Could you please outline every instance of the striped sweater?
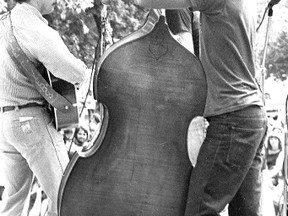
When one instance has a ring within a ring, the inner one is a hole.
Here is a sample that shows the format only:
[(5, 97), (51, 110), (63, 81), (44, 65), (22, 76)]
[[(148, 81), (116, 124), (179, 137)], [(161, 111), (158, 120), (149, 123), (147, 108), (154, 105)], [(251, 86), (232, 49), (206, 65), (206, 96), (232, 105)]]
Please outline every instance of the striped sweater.
[[(21, 48), (32, 62), (40, 61), (55, 76), (74, 84), (85, 82), (88, 78), (88, 71), (84, 63), (74, 57), (69, 51), (56, 31), (49, 27), (47, 22), (36, 8), (26, 3), (17, 4), (11, 12), (11, 16), (13, 32)], [(6, 45), (7, 41), (6, 37), (7, 31), (10, 31), (10, 22), (4, 22), (5, 15), (0, 18), (0, 106), (17, 105), (21, 105), (33, 102), (43, 104), (44, 100), (34, 86), (22, 72), (20, 72), (10, 57), (6, 49)]]

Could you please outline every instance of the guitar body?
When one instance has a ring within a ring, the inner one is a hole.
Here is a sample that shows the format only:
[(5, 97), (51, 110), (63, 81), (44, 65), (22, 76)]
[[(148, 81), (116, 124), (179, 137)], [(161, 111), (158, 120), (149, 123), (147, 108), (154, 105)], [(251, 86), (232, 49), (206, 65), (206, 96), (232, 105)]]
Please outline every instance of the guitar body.
[(94, 94), (97, 95), (97, 100), (104, 105), (105, 115), (99, 137), (95, 142), (91, 150), (94, 154), (87, 156), (74, 155), (66, 170), (59, 190), (58, 209), (60, 216), (153, 216), (182, 216), (185, 210), (192, 167), (188, 157), (187, 146), (187, 134), (189, 124), (194, 117), (203, 113), (206, 97), (206, 80), (201, 63), (194, 55), (176, 41), (169, 30), (164, 17), (157, 17), (153, 12), (143, 27), (114, 45), (105, 52), (98, 65), (98, 72), (94, 78)]
[(79, 122), (79, 116), (77, 104), (77, 100), (75, 86), (72, 84), (64, 80), (57, 78), (47, 71), (48, 75), (49, 82), (53, 89), (69, 101), (70, 103), (76, 105), (68, 112), (62, 112), (51, 106), (54, 116), (55, 126), (57, 130), (62, 129), (60, 128), (76, 127)]

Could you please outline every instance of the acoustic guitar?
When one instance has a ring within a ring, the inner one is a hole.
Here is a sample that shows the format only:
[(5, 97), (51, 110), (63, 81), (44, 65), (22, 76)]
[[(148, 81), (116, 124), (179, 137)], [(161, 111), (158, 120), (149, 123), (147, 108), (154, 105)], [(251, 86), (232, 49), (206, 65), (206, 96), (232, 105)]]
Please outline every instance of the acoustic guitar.
[(36, 65), (30, 61), (19, 45), (13, 33), (12, 28), (10, 13), (7, 13), (7, 17), (9, 16), (10, 19), (4, 19), (6, 26), (10, 28), (10, 30), (7, 35), (7, 40), (9, 45), (6, 47), (9, 54), (12, 59), (24, 76), (26, 76), (39, 92), (46, 100), (51, 106), (51, 110), (53, 111), (55, 119), (55, 126), (57, 130), (66, 127), (73, 125), (78, 123), (78, 109), (76, 105), (77, 100), (74, 85), (63, 80), (57, 78), (48, 72), (44, 66), (41, 62), (36, 63)]
[(41, 64), (41, 65), (37, 67), (38, 70), (42, 75), (45, 79), (56, 92), (62, 96), (67, 100), (73, 105), (72, 110), (71, 108), (69, 112), (62, 112), (56, 108), (51, 105), (51, 109), (53, 113), (54, 119), (54, 123), (57, 130), (59, 130), (63, 128), (76, 127), (79, 122), (79, 116), (77, 103), (76, 90), (74, 85), (66, 81), (56, 77), (51, 73)]
[(61, 79), (57, 78), (54, 76), (49, 72), (48, 71), (49, 81), (49, 82), (53, 89), (68, 100), (70, 102), (73, 104), (73, 108), (69, 112), (65, 112), (65, 113), (58, 110), (52, 106), (51, 105), (54, 117), (54, 121), (56, 129), (59, 130), (63, 128), (74, 127), (79, 123), (79, 116), (77, 102), (75, 86), (72, 84), (68, 82)]

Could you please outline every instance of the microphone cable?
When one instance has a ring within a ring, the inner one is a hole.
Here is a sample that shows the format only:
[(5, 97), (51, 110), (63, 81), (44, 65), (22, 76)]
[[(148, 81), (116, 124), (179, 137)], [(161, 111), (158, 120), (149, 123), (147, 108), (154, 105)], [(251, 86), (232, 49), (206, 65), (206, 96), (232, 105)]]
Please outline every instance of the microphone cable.
[(263, 12), (262, 18), (256, 30), (257, 33), (260, 28), (266, 16), (268, 10), (268, 17), (274, 16), (273, 15), (273, 9), (272, 9), (274, 5), (278, 4), (281, 1), (279, 0), (271, 0), (266, 7), (264, 13)]
[(97, 65), (101, 56), (102, 56), (105, 49), (105, 33), (106, 29), (105, 28), (107, 20), (107, 6), (104, 4), (102, 4), (102, 6), (100, 18), (101, 21), (100, 22), (99, 30), (100, 34), (99, 37), (96, 42), (97, 43), (95, 49), (94, 57), (92, 65), (90, 78), (89, 80), (88, 89), (84, 98), (83, 106), (80, 112), (79, 116), (81, 117), (86, 107), (87, 102), (90, 94), (94, 96), (92, 97), (95, 97), (95, 95), (93, 95), (92, 83), (94, 78), (95, 70), (97, 70)]
[(257, 33), (258, 31), (262, 25), (265, 18), (268, 10), (269, 9), (268, 5), (265, 9), (264, 14), (263, 12), (262, 18), (256, 30)]

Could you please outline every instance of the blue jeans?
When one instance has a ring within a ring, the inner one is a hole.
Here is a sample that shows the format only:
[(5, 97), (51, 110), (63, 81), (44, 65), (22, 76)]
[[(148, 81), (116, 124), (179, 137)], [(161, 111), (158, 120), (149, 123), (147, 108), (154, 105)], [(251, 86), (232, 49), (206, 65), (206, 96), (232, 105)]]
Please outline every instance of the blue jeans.
[(229, 204), (229, 216), (261, 216), (260, 208), (261, 186), (261, 170), (263, 159), (262, 148), (267, 126), (266, 111), (257, 106), (251, 106), (244, 109), (221, 115), (207, 118), (209, 125), (205, 139), (201, 147), (198, 157), (196, 167), (193, 169), (189, 188), (187, 205), (185, 212), (185, 216), (218, 216), (227, 204)]
[(31, 185), (33, 174), (37, 179), (48, 198), (48, 215), (57, 215), (57, 198), (59, 185), (65, 168), (69, 161), (67, 152), (64, 144), (62, 135), (54, 128), (50, 115), (47, 109), (43, 107), (33, 107), (0, 113), (0, 175), (4, 184), (5, 188), (1, 205), (0, 216), (20, 216)]

